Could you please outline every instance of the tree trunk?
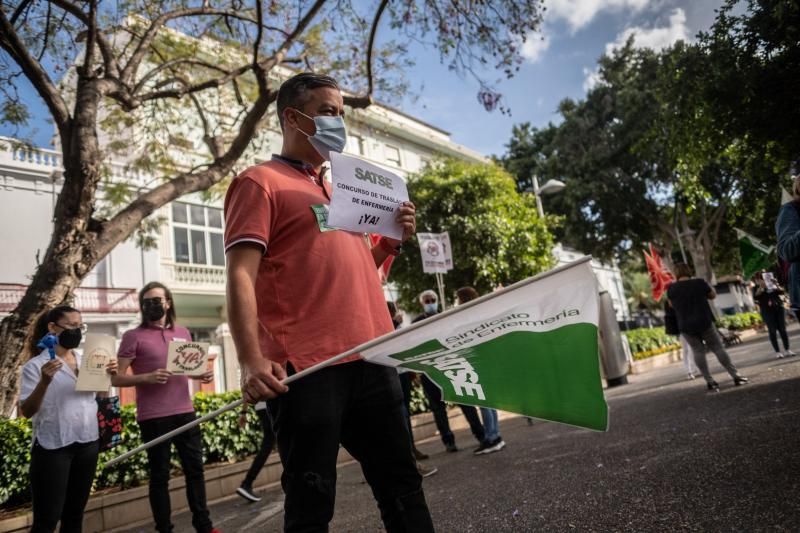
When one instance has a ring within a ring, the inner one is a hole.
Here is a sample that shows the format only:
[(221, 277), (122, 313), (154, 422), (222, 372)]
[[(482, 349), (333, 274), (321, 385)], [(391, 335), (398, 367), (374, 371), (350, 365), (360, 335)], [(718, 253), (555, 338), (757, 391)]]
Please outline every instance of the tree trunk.
[(60, 131), (69, 133), (61, 139), (64, 169), (64, 185), (55, 206), (53, 231), (43, 262), (37, 267), (31, 282), (19, 304), (0, 324), (0, 413), (7, 415), (13, 410), (18, 388), (19, 369), (27, 358), (25, 342), (31, 333), (30, 328), (39, 314), (47, 309), (65, 302), (99, 260), (93, 245), (97, 235), (89, 227), (98, 184), (101, 178), (101, 156), (96, 129), (98, 104), (101, 96), (95, 81), (80, 76), (77, 84), (74, 119)]

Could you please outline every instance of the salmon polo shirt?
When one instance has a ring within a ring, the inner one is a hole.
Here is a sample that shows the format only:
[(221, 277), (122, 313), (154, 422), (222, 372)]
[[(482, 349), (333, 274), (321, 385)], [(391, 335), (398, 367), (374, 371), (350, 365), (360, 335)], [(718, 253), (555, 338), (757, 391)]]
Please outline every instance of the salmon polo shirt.
[(288, 361), (299, 371), (393, 330), (377, 269), (364, 234), (329, 229), (317, 216), (328, 208), (331, 195), (331, 185), (319, 177), (311, 166), (276, 156), (272, 160), (246, 169), (231, 182), (225, 201), (225, 250), (241, 242), (253, 242), (263, 246), (264, 254), (259, 269), (255, 286), (263, 355), (283, 365)]
[[(130, 364), (134, 374), (143, 374), (166, 368), (170, 341), (192, 341), (191, 335), (188, 329), (177, 325), (171, 328), (165, 328), (149, 325), (141, 325), (136, 328), (125, 332), (122, 337), (118, 351), (118, 357), (132, 359)], [(165, 384), (142, 383), (135, 386), (136, 393), (137, 421), (143, 421), (178, 414), (194, 412), (189, 389), (188, 376), (171, 375)]]

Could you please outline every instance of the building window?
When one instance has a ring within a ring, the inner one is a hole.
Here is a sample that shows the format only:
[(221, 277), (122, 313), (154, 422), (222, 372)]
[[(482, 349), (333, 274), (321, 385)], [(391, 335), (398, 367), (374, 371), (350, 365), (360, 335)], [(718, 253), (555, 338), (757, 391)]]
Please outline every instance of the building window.
[(348, 152), (362, 156), (364, 155), (364, 141), (362, 137), (358, 135), (348, 135), (347, 142), (348, 146), (346, 147)]
[(400, 154), (400, 150), (396, 147), (387, 144), (384, 148), (385, 160), (389, 163), (398, 167), (402, 166), (401, 165)]
[(172, 207), (173, 239), (174, 240), (175, 262), (202, 265), (225, 266), (222, 223), (222, 209), (178, 202), (173, 202)]

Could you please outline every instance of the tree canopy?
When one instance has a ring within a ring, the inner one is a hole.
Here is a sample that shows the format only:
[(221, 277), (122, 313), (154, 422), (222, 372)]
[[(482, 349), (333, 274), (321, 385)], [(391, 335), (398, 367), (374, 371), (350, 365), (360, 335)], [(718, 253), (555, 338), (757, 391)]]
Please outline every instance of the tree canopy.
[[(517, 192), (513, 177), (495, 164), (474, 164), (453, 160), (444, 160), (430, 165), (419, 175), (410, 177), (408, 184), (409, 195), (417, 207), (417, 227), (420, 232), (448, 232), (451, 240), (454, 268), (444, 276), (448, 298), (461, 286), (473, 286), (481, 293), (486, 293), (548, 269), (553, 265), (552, 249), (553, 241), (548, 227), (558, 222), (556, 217), (539, 218), (533, 195)], [(421, 312), (416, 296), (425, 289), (436, 289), (435, 275), (423, 273), (419, 248), (415, 242), (408, 242), (393, 265), (390, 280), (399, 286), (401, 307), (411, 314)]]
[(581, 100), (563, 100), (559, 107), (560, 122), (537, 130), (526, 123), (515, 127), (502, 163), (517, 176), (520, 188), (527, 187), (531, 172), (543, 179), (557, 178), (567, 182), (566, 190), (549, 200), (549, 209), (566, 217), (556, 236), (584, 252), (605, 258), (624, 259), (652, 240), (677, 258), (690, 260), (699, 276), (711, 280), (718, 266), (724, 274), (739, 270), (733, 227), (740, 227), (766, 240), (773, 240), (773, 226), (780, 200), (780, 189), (800, 151), (796, 129), (797, 92), (787, 88), (798, 69), (797, 31), (800, 26), (800, 10), (795, 2), (771, 0), (729, 1), (722, 7), (710, 32), (699, 34), (696, 43), (679, 42), (662, 52), (636, 48), (633, 35), (626, 45), (599, 59), (598, 82)]
[[(410, 61), (408, 42), (423, 43), (439, 54), (443, 64), (462, 76), (473, 76), (482, 84), (478, 97), (488, 110), (504, 107), (498, 89), (482, 79), (497, 69), (510, 78), (522, 62), (521, 43), (541, 24), (541, 0), (479, 2), (452, 0), (416, 0), (363, 2), (319, 0), (274, 1), (252, 0), (123, 0), (116, 2), (57, 0), (17, 0), (0, 2), (0, 120), (22, 128), (31, 115), (20, 94), (31, 87), (48, 111), (58, 135), (64, 166), (62, 189), (56, 202), (52, 238), (23, 298), (14, 311), (0, 322), (0, 411), (10, 411), (16, 388), (16, 378), (28, 326), (39, 312), (67, 300), (90, 270), (118, 244), (131, 236), (159, 208), (185, 194), (208, 190), (250, 162), (264, 138), (281, 134), (267, 113), (276, 98), (279, 84), (293, 69), (314, 70), (338, 77), (347, 91), (344, 104), (354, 107), (368, 107), (376, 96), (391, 99), (409, 88), (403, 73)], [(143, 170), (156, 179), (138, 188), (110, 179), (109, 161), (119, 156), (128, 167)]]

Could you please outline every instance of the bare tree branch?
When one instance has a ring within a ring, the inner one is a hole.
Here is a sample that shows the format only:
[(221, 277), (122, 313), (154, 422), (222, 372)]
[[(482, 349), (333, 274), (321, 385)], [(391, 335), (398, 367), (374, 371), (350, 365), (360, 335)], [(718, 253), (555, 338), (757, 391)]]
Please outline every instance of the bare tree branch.
[(372, 25), (369, 38), (367, 50), (366, 63), (368, 85), (367, 94), (368, 97), (372, 97), (374, 90), (373, 67), (373, 54), (376, 35), (380, 20), (383, 13), (388, 4), (388, 0), (382, 0), (375, 14)]
[(13, 26), (15, 25), (17, 20), (31, 3), (31, 0), (23, 0), (17, 7), (17, 8), (14, 12), (9, 20), (10, 24)]
[[(119, 77), (119, 67), (117, 62), (111, 45), (101, 32), (95, 31), (95, 38), (102, 55), (105, 69), (105, 75), (109, 77)], [(95, 26), (96, 24), (96, 15), (93, 17), (89, 16), (78, 6), (68, 0), (50, 0), (48, 1), (72, 15), (88, 27), (91, 25), (91, 18), (95, 18)]]
[(205, 111), (199, 100), (195, 94), (190, 94), (189, 96), (194, 105), (203, 126), (204, 134), (203, 139), (215, 161), (223, 155), (223, 148), (221, 140), (213, 134), (210, 124), (206, 116)]
[[(226, 17), (234, 18), (240, 20), (257, 24), (257, 21), (236, 11), (207, 7), (181, 9), (169, 12), (163, 14), (154, 20), (147, 29), (137, 45), (129, 60), (123, 69), (120, 78), (125, 83), (131, 83), (134, 76), (152, 43), (161, 29), (168, 21), (180, 18), (194, 16), (212, 16), (216, 15)], [(280, 31), (285, 34), (285, 32), (276, 28), (271, 28)]]
[(235, 137), (226, 152), (220, 156), (205, 170), (197, 173), (184, 173), (173, 179), (140, 196), (106, 223), (98, 233), (97, 242), (97, 253), (101, 257), (130, 234), (139, 224), (157, 208), (187, 193), (205, 189), (220, 181), (232, 170), (235, 163), (244, 152), (257, 132), (259, 124), (271, 104), (277, 97), (277, 91), (267, 89), (267, 72), (282, 62), (295, 39), (305, 30), (324, 5), (325, 0), (317, 0), (278, 49), (267, 59), (249, 67), (254, 69), (254, 73), (259, 81), (259, 95), (243, 119)]
[(33, 58), (6, 17), (4, 12), (0, 9), (0, 46), (15, 60), (47, 106), (58, 128), (62, 138), (67, 138), (71, 121), (71, 117), (67, 105), (58, 89), (40, 63)]
[(89, 0), (89, 13), (87, 23), (87, 41), (83, 66), (83, 76), (88, 77), (93, 77), (92, 66), (97, 38), (96, 0)]
[(146, 83), (165, 70), (172, 70), (176, 67), (181, 65), (194, 66), (198, 66), (219, 72), (226, 75), (229, 74), (229, 71), (208, 62), (188, 57), (183, 57), (170, 60), (166, 60), (151, 70), (140, 79), (131, 91), (132, 96), (138, 94), (146, 84)]

